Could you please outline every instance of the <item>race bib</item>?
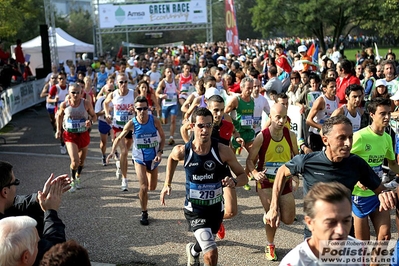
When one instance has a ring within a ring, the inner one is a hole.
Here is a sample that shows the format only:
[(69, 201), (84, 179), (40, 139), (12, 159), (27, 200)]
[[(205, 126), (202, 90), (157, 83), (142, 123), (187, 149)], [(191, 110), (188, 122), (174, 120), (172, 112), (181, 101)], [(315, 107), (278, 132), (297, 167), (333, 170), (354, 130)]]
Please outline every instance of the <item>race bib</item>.
[(117, 110), (114, 116), (114, 120), (115, 119), (117, 125), (124, 126), (133, 116), (129, 111), (123, 110), (119, 110), (118, 112)]
[(254, 117), (253, 120), (253, 125), (255, 126), (259, 126), (261, 122), (261, 117)]
[(68, 118), (65, 123), (65, 128), (67, 132), (75, 133), (79, 133), (84, 132), (87, 130), (85, 121), (87, 120), (83, 118), (76, 120), (69, 118)]
[(187, 94), (189, 91), (191, 85), (188, 83), (184, 84), (182, 84), (181, 91), (182, 94)]
[(199, 205), (206, 206), (213, 205), (222, 201), (223, 199), (223, 192), (222, 188), (221, 183), (216, 183), (200, 184), (190, 183), (189, 196), (189, 201), (194, 204)]
[(167, 97), (165, 100), (167, 103), (177, 103), (177, 94), (175, 93), (166, 93)]
[(275, 179), (275, 177), (280, 166), (284, 164), (285, 163), (279, 162), (267, 162), (265, 163), (265, 167), (266, 171), (265, 174), (269, 181), (269, 182), (273, 183)]
[(252, 126), (253, 124), (253, 119), (252, 115), (242, 115), (241, 118), (241, 126)]
[(157, 135), (157, 133), (152, 133), (154, 134), (142, 134), (137, 137), (136, 142), (137, 148), (141, 149), (152, 148), (156, 147), (159, 145)]

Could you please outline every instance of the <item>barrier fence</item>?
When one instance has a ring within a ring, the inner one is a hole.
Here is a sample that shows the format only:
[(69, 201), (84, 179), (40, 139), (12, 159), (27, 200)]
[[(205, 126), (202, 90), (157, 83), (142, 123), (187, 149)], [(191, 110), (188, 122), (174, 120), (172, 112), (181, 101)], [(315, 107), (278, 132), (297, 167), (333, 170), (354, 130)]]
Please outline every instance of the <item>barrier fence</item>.
[(45, 98), (40, 98), (40, 94), (44, 85), (44, 79), (40, 79), (38, 80), (17, 84), (3, 91), (0, 96), (0, 129), (7, 125), (11, 120), (13, 115), (21, 111), (31, 107), (44, 101), (45, 101)]

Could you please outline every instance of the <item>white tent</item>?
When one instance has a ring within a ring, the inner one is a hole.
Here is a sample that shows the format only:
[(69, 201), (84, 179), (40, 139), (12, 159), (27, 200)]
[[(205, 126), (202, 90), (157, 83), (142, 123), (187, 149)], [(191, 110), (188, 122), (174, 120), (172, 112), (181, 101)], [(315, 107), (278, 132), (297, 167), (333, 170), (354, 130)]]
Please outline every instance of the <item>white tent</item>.
[[(76, 53), (94, 53), (94, 45), (85, 43), (71, 36), (60, 28), (56, 28), (56, 39), (58, 50), (58, 58), (63, 61), (70, 60), (74, 60), (76, 57)], [(30, 68), (35, 76), (35, 68), (42, 68), (43, 66), (41, 47), (42, 46), (41, 39), (41, 35), (31, 40), (22, 44), (22, 47), (25, 57), (28, 53), (30, 56)], [(15, 44), (11, 48), (12, 53), (14, 52)], [(15, 55), (12, 56), (15, 58)]]

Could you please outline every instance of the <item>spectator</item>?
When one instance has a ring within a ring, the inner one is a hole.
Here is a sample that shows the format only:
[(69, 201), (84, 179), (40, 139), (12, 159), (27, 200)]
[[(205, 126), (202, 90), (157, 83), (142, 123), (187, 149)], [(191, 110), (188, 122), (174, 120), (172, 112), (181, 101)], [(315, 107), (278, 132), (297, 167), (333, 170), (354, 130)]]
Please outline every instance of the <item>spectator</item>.
[(40, 266), (73, 266), (77, 265), (82, 266), (90, 266), (91, 264), (88, 254), (87, 250), (83, 247), (73, 240), (69, 240), (69, 241), (55, 245), (49, 250), (45, 253), (43, 258), (41, 262), (40, 261)]
[(344, 60), (339, 61), (336, 69), (338, 73), (338, 77), (336, 80), (336, 95), (338, 96), (339, 100), (339, 107), (346, 103), (347, 101), (345, 97), (345, 91), (348, 86), (352, 84), (355, 84), (360, 85), (360, 81), (357, 77), (352, 74), (352, 65), (350, 61), (346, 59), (342, 59)]
[(18, 217), (10, 217), (0, 220), (0, 265), (15, 266), (23, 265), (24, 266), (31, 266), (34, 264), (38, 251), (38, 244), (39, 238), (38, 233), (35, 227), (37, 223), (33, 218), (26, 216), (20, 216)]
[(269, 79), (265, 86), (264, 87), (267, 93), (271, 91), (272, 90), (276, 91), (277, 94), (282, 92), (282, 82), (277, 77), (277, 68), (274, 66), (270, 66), (268, 70), (268, 75)]
[(17, 39), (16, 43), (16, 47), (14, 49), (16, 63), (18, 64), (19, 71), (23, 74), (24, 74), (25, 64), (25, 58), (24, 54), (22, 50), (21, 43), (22, 45), (21, 39)]
[(70, 181), (67, 175), (62, 175), (55, 178), (53, 173), (48, 179), (44, 186), (43, 191), (24, 196), (16, 195), (16, 187), (20, 184), (20, 180), (15, 178), (12, 168), (14, 167), (7, 162), (0, 161), (0, 219), (11, 216), (15, 216), (28, 215), (33, 218), (38, 222), (38, 231), (41, 238), (38, 244), (38, 254), (34, 265), (38, 265), (44, 253), (54, 245), (65, 241), (65, 226), (58, 216), (57, 211), (61, 202), (61, 194), (70, 189), (69, 185)]
[(7, 63), (10, 57), (10, 53), (9, 52), (5, 52), (3, 49), (3, 44), (1, 40), (0, 42), (0, 63)]

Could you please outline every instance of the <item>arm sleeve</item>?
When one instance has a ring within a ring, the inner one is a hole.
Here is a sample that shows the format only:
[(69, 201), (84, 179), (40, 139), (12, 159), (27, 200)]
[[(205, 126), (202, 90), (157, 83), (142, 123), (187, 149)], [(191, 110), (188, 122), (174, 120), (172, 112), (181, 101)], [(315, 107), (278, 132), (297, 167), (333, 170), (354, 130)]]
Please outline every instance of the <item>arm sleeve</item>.
[(303, 171), (306, 155), (296, 155), (295, 157), (285, 164), (285, 166), (289, 169), (291, 174), (294, 175), (298, 174), (299, 173), (303, 173)]
[(38, 256), (37, 254), (35, 265), (39, 265), (39, 263), (46, 251), (47, 251), (53, 246), (59, 243), (62, 243), (66, 241), (65, 230), (65, 225), (58, 216), (57, 211), (53, 210), (49, 210), (44, 213), (44, 225), (43, 234), (38, 244)]
[(358, 161), (357, 165), (358, 169), (362, 169), (360, 171), (360, 177), (359, 181), (368, 188), (372, 190), (374, 190), (380, 186), (381, 180), (373, 170), (367, 163), (366, 161), (361, 158), (357, 156), (358, 157)]

